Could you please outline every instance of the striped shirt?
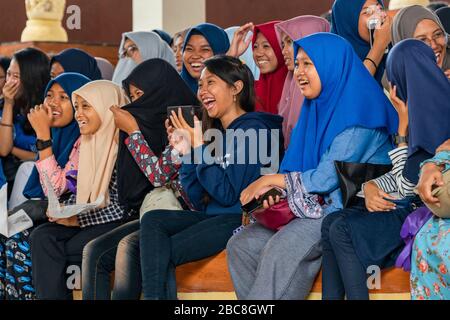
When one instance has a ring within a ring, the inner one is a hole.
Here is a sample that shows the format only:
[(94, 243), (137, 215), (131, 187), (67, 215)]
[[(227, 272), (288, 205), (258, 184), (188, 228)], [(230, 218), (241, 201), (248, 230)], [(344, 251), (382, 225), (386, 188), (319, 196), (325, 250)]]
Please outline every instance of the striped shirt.
[(372, 180), (380, 189), (387, 193), (399, 193), (400, 196), (404, 198), (406, 197), (415, 196), (414, 189), (416, 185), (412, 183), (407, 179), (403, 175), (403, 170), (405, 166), (406, 162), (408, 158), (408, 146), (397, 148), (389, 152), (389, 156), (392, 162), (393, 166), (392, 170), (384, 175), (376, 179)]

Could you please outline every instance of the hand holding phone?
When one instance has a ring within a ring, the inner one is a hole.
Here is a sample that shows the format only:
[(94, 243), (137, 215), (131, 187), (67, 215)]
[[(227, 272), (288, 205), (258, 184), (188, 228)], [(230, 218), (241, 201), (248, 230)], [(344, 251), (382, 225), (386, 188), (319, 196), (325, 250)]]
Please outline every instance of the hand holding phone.
[(200, 115), (201, 107), (192, 105), (184, 105), (180, 106), (169, 106), (167, 109), (167, 118), (168, 118), (171, 125), (174, 126), (171, 122), (170, 116), (174, 114), (171, 112), (175, 112), (175, 115), (178, 116), (179, 112), (180, 108), (181, 109), (181, 113), (183, 118), (188, 124), (190, 127), (194, 128), (194, 116), (198, 116), (196, 117), (200, 119)]
[(244, 212), (248, 214), (250, 214), (256, 211), (257, 210), (262, 209), (264, 205), (264, 201), (267, 201), (269, 204), (270, 198), (271, 196), (274, 201), (278, 196), (280, 199), (284, 198), (284, 194), (282, 190), (278, 188), (274, 187), (262, 195), (257, 199), (256, 198), (241, 207)]

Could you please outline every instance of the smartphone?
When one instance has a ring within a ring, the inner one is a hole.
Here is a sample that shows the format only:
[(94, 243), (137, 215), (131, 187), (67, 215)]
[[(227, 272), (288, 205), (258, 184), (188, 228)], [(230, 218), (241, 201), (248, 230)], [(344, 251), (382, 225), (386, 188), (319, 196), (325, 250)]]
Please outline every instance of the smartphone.
[(254, 199), (245, 205), (240, 207), (242, 210), (248, 214), (250, 214), (257, 210), (262, 208), (263, 207), (263, 203), (264, 201), (269, 199), (270, 195), (274, 200), (276, 196), (278, 196), (283, 199), (283, 192), (278, 188), (272, 188), (257, 199)]
[(170, 116), (172, 115), (172, 111), (174, 111), (178, 116), (178, 110), (181, 109), (183, 117), (185, 120), (189, 125), (189, 126), (194, 127), (194, 116), (197, 116), (198, 119), (201, 119), (201, 108), (200, 106), (188, 105), (184, 105), (180, 106), (169, 106), (167, 109), (167, 117), (170, 121)]

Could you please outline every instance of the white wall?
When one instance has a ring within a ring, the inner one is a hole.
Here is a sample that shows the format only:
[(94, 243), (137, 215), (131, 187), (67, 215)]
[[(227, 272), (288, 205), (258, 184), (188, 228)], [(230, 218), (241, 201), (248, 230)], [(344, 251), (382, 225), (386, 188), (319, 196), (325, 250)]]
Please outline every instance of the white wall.
[(192, 26), (202, 23), (206, 22), (206, 9), (205, 0), (163, 0), (163, 25), (165, 30), (172, 34)]
[(133, 31), (140, 31), (156, 29), (163, 29), (171, 34), (182, 30), (194, 25), (205, 22), (206, 18), (206, 11), (205, 0), (133, 0)]
[(161, 29), (163, 25), (163, 18), (162, 14), (163, 10), (163, 0), (133, 0), (133, 31), (149, 31), (153, 29)]

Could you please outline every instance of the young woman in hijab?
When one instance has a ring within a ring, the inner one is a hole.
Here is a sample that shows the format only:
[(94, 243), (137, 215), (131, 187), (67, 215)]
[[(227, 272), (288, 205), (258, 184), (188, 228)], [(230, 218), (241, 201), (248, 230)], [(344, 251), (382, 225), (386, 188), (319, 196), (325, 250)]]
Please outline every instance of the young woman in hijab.
[(235, 33), (229, 54), (233, 56), (239, 56), (246, 50), (249, 43), (247, 36), (249, 32), (253, 30), (252, 44), (253, 46), (253, 58), (260, 71), (260, 75), (259, 80), (255, 82), (256, 99), (256, 110), (276, 114), (278, 114), (278, 106), (281, 96), (285, 79), (288, 71), (283, 59), (283, 55), (281, 51), (280, 43), (278, 42), (275, 30), (275, 25), (281, 21), (273, 21), (267, 23), (255, 26), (251, 23), (241, 26)]
[(100, 70), (102, 77), (102, 79), (111, 81), (113, 76), (114, 71), (114, 67), (112, 63), (106, 59), (101, 57), (95, 57), (98, 67)]
[[(180, 202), (189, 203), (178, 180), (179, 163), (174, 161), (174, 149), (168, 143), (165, 125), (168, 106), (189, 105), (199, 105), (197, 99), (181, 78), (175, 69), (166, 61), (159, 59), (150, 59), (139, 65), (124, 82), (123, 86), (132, 102), (121, 109), (113, 108), (117, 127), (121, 130), (119, 141), (118, 170), (118, 189), (120, 202), (139, 211), (143, 199), (153, 188), (167, 186), (179, 194)], [(128, 223), (90, 242), (85, 248), (82, 268), (83, 280), (83, 300), (111, 300), (110, 272), (116, 270), (112, 299), (118, 300), (139, 299), (141, 292), (141, 276), (139, 256), (139, 220)], [(185, 204), (185, 209), (189, 209), (189, 205)]]
[(450, 34), (450, 7), (444, 7), (439, 9), (435, 12), (436, 14), (439, 18), (447, 34)]
[(87, 77), (92, 80), (98, 80), (102, 79), (102, 76), (96, 60), (96, 59), (81, 49), (72, 48), (64, 50), (50, 60), (51, 68), (50, 74), (52, 79), (65, 72), (72, 72), (79, 73)]
[(448, 41), (448, 36), (440, 20), (435, 13), (419, 5), (416, 5), (402, 9), (398, 12), (394, 19), (392, 29), (392, 39), (394, 44), (396, 44), (404, 39), (413, 38), (423, 41), (433, 49), (437, 60), (438, 65), (445, 73), (450, 80), (450, 41)]
[(215, 55), (224, 54), (229, 50), (230, 44), (227, 35), (223, 29), (213, 24), (205, 23), (192, 27), (186, 36), (183, 48), (183, 66), (181, 76), (195, 94), (197, 94), (198, 86), (198, 81), (204, 66), (203, 62), (207, 59)]
[[(71, 98), (71, 93), (91, 80), (80, 74), (74, 73), (65, 73), (50, 81), (45, 91), (44, 104), (30, 114), (29, 118), (39, 140), (46, 141), (52, 139), (52, 145), (39, 151), (39, 161), (43, 161), (47, 158), (54, 159), (59, 167), (64, 167), (68, 160), (70, 152), (80, 134), (75, 118)], [(0, 236), (0, 265), (2, 269), (0, 273), (0, 299), (31, 299), (34, 295), (34, 290), (31, 281), (31, 257), (29, 247), (29, 235), (33, 229), (28, 229), (8, 239)], [(15, 208), (13, 213), (23, 209), (32, 218), (34, 227), (46, 221), (46, 212), (48, 204), (41, 186), (43, 179), (35, 167), (24, 189), (25, 197), (42, 200), (30, 200)]]
[(323, 268), (323, 299), (332, 299), (368, 299), (367, 274), (371, 265), (385, 268), (393, 266), (404, 245), (400, 233), (403, 223), (408, 215), (421, 205), (420, 199), (415, 195), (414, 190), (419, 178), (420, 163), (432, 157), (437, 147), (443, 143), (450, 135), (448, 120), (450, 116), (450, 109), (448, 102), (450, 95), (450, 84), (443, 73), (436, 64), (436, 58), (432, 50), (421, 41), (410, 39), (401, 42), (394, 47), (387, 60), (387, 76), (392, 85), (391, 98), (399, 116), (398, 139), (398, 147), (389, 153), (393, 166), (392, 171), (363, 185), (364, 200), (361, 199), (359, 204), (328, 216), (322, 224)]
[(79, 125), (81, 136), (72, 149), (69, 159), (64, 168), (58, 166), (54, 158), (48, 158), (36, 164), (41, 177), (45, 174), (50, 177), (52, 186), (58, 198), (71, 189), (72, 193), (63, 204), (83, 204), (96, 201), (99, 197), (103, 197), (104, 201), (99, 208), (64, 219), (50, 219), (51, 222), (39, 226), (30, 235), (31, 244), (33, 283), (35, 287), (37, 299), (66, 299), (70, 297), (65, 277), (67, 264), (80, 265), (84, 246), (91, 240), (116, 228), (129, 216), (127, 211), (119, 204), (117, 190), (117, 176), (115, 168), (118, 150), (117, 137), (118, 130), (115, 125), (113, 113), (109, 110), (111, 106), (122, 106), (129, 102), (122, 89), (110, 81), (99, 80), (88, 83), (72, 93), (75, 109), (75, 118)]
[[(447, 251), (450, 246), (450, 219), (432, 216), (419, 231), (415, 238), (412, 253), (410, 280), (411, 284), (411, 295), (413, 300), (450, 300), (449, 278), (450, 258)], [(444, 176), (450, 169), (450, 139), (447, 142), (440, 146), (433, 158), (421, 164), (421, 176), (417, 187), (420, 197), (428, 207), (444, 206), (439, 197), (433, 196), (432, 191), (437, 186), (443, 187), (445, 184)]]
[(162, 40), (159, 35), (153, 32), (147, 32), (142, 31), (138, 32), (128, 32), (123, 34), (119, 52), (119, 61), (115, 69), (112, 81), (121, 86), (124, 79), (128, 77), (135, 67), (144, 61), (155, 58), (160, 58), (170, 62), (175, 68), (176, 66), (175, 59), (172, 51), (169, 45)]
[(379, 10), (384, 8), (383, 0), (336, 0), (332, 8), (332, 21), (331, 32), (341, 36), (350, 42), (359, 57), (369, 71), (381, 85), (381, 81), (385, 70), (385, 61), (386, 57), (385, 53), (391, 41), (391, 29), (392, 19), (386, 15), (384, 21), (380, 28), (375, 29), (374, 34), (373, 47), (370, 46), (370, 32), (368, 28), (368, 20), (373, 14), (370, 6), (377, 6)]
[[(11, 194), (9, 206), (13, 208), (26, 200), (22, 195), (23, 188), (28, 179), (33, 167), (33, 162), (36, 155), (34, 146), (36, 141), (36, 136), (26, 116), (30, 109), (43, 102), (43, 94), (50, 77), (49, 59), (46, 54), (39, 50), (32, 48), (28, 48), (19, 51), (14, 54), (6, 76), (6, 83), (3, 89), (4, 102), (1, 110), (0, 135), (0, 156), (4, 157), (2, 162), (4, 171), (7, 178), (9, 190), (8, 194)], [(21, 161), (26, 161), (22, 164), (21, 165)]]
[(174, 53), (176, 64), (176, 68), (179, 73), (181, 73), (183, 66), (183, 46), (186, 35), (190, 29), (186, 29), (184, 30), (176, 33), (173, 38), (173, 42), (171, 47)]
[[(252, 46), (249, 45), (243, 54), (238, 57), (239, 58), (247, 65), (252, 72), (253, 75), (255, 80), (259, 80), (260, 73), (259, 69), (256, 64), (254, 59), (253, 58), (253, 50)], [(228, 36), (230, 43), (231, 44), (235, 35), (235, 33), (241, 28), (237, 26), (233, 26), (235, 27), (230, 27), (226, 29), (225, 30)], [(253, 37), (253, 32), (250, 32), (247, 36), (246, 34), (247, 39), (252, 39)]]
[[(343, 208), (342, 197), (333, 161), (368, 163), (388, 163), (387, 153), (392, 147), (390, 135), (397, 128), (397, 117), (385, 94), (367, 71), (349, 42), (339, 36), (329, 33), (317, 33), (294, 42), (294, 55), (296, 59), (295, 77), (305, 99), (299, 120), (292, 134), (291, 143), (282, 162), (280, 174), (263, 176), (252, 184), (241, 193), (241, 203), (244, 205), (273, 187), (285, 188), (289, 207), (296, 217), (276, 233), (257, 222), (250, 225), (232, 237), (227, 246), (228, 264), (238, 299), (306, 299), (320, 269), (322, 251), (320, 241), (322, 219)], [(266, 209), (281, 199), (270, 199), (263, 204)]]
[[(258, 146), (262, 143), (276, 143), (277, 149), (267, 151), (275, 159), (283, 149), (282, 141), (270, 141), (271, 134), (281, 130), (282, 118), (276, 115), (251, 112), (254, 108), (254, 94), (253, 77), (250, 70), (239, 59), (228, 56), (217, 56), (207, 60), (199, 82), (198, 97), (202, 102), (206, 110), (204, 122), (212, 125), (204, 127), (216, 129), (216, 142), (223, 146), (225, 142), (227, 155), (216, 150), (213, 160), (208, 155), (206, 160), (190, 161), (191, 157), (205, 151), (208, 147), (203, 141), (203, 134), (199, 124), (192, 128), (184, 121), (181, 112), (172, 112), (171, 121), (174, 126), (168, 128), (170, 142), (183, 156), (183, 163), (180, 170), (181, 183), (196, 211), (179, 211), (157, 210), (146, 213), (141, 220), (140, 245), (143, 292), (145, 299), (177, 299), (175, 279), (175, 267), (181, 264), (201, 259), (213, 255), (222, 251), (233, 232), (241, 223), (242, 214), (239, 196), (241, 190), (260, 176), (263, 165), (259, 158), (252, 165), (249, 161), (251, 146)], [(232, 137), (232, 143), (225, 134), (226, 129), (228, 134), (242, 132), (246, 135), (255, 130), (269, 130), (269, 137), (261, 137), (251, 143), (236, 143), (237, 139)], [(181, 140), (177, 139), (175, 128), (189, 132)], [(247, 160), (241, 163), (236, 155), (244, 155)], [(219, 131), (224, 134), (218, 135)]]
[(314, 33), (323, 32), (329, 32), (330, 28), (329, 22), (322, 18), (314, 16), (300, 16), (295, 18), (276, 24), (275, 29), (277, 33), (278, 40), (281, 45), (284, 62), (288, 70), (281, 97), (278, 109), (279, 115), (283, 117), (283, 133), (286, 150), (290, 141), (291, 133), (297, 123), (304, 98), (301, 93), (297, 82), (294, 78), (295, 61), (293, 45), (294, 41)]

